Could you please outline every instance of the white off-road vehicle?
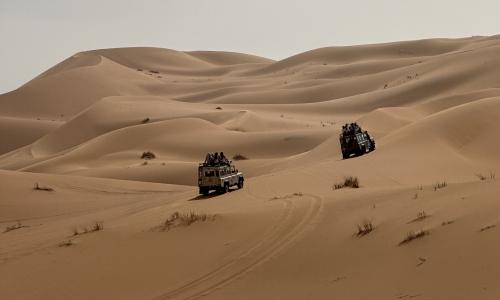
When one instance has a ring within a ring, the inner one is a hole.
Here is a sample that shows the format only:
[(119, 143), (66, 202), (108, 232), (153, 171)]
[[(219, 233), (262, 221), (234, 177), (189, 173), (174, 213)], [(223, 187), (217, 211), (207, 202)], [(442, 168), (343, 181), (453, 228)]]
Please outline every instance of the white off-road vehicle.
[(208, 195), (211, 190), (215, 190), (216, 192), (223, 193), (229, 192), (231, 187), (236, 186), (240, 189), (243, 188), (244, 180), (243, 173), (237, 170), (233, 164), (225, 158), (223, 153), (219, 154), (208, 154), (204, 163), (199, 164), (198, 171), (198, 178), (199, 194)]

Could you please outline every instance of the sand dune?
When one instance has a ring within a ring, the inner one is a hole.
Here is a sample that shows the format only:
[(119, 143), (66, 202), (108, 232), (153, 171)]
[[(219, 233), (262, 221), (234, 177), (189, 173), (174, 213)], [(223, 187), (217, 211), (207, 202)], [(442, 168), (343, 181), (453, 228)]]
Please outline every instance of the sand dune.
[[(498, 286), (500, 189), (496, 174), (500, 174), (500, 88), (500, 39), (496, 36), (455, 39), (439, 39), (316, 49), (278, 61), (241, 53), (210, 51), (185, 52), (146, 47), (105, 49), (77, 53), (16, 90), (0, 96), (0, 226), (0, 293), (0, 299), (192, 299), (205, 297), (211, 299), (498, 299), (500, 292)], [(210, 151), (224, 151), (230, 158), (238, 154), (248, 158), (234, 161), (246, 177), (245, 188), (224, 195), (198, 196), (196, 167)], [(342, 160), (338, 138), (342, 124), (357, 121), (375, 137), (378, 149), (366, 155)], [(207, 220), (162, 231), (164, 221), (175, 212), (208, 214)], [(357, 176), (360, 189), (333, 189), (346, 176)], [(374, 226), (373, 232), (357, 236), (359, 225), (366, 221)], [(157, 157), (150, 160), (140, 158), (143, 152), (152, 151)], [(91, 231), (96, 222), (104, 225), (104, 230)], [(417, 238), (405, 243), (409, 231)]]

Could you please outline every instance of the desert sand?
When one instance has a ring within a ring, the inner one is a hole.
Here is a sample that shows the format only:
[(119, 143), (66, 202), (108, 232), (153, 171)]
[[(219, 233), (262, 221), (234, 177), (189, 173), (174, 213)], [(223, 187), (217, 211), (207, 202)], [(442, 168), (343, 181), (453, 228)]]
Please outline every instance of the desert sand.
[[(437, 39), (316, 49), (278, 61), (246, 54), (205, 51), (186, 52), (155, 48), (123, 48), (88, 51), (75, 54), (14, 91), (0, 95), (0, 299), (468, 299), (500, 299), (500, 177), (500, 104), (500, 36), (453, 39)], [(221, 195), (198, 196), (197, 167), (207, 152), (224, 151), (229, 158), (239, 153), (247, 159), (233, 161), (246, 177), (245, 188)], [(365, 155), (342, 160), (338, 137), (343, 123), (356, 121), (376, 139), (378, 149)], [(192, 224), (163, 225), (176, 212), (208, 217)], [(333, 189), (346, 175), (359, 178), (360, 188)], [(151, 150), (157, 158), (145, 161), (140, 154)], [(372, 225), (372, 231), (358, 235), (358, 226)]]

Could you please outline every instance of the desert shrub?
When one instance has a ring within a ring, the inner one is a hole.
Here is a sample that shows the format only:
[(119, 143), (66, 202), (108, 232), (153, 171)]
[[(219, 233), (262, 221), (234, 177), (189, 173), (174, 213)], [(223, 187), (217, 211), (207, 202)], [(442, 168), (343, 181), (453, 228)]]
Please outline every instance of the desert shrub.
[(28, 227), (19, 222), (16, 223), (16, 224), (9, 226), (8, 226), (4, 229), (4, 233), (5, 233), (15, 230), (20, 229), (24, 227)]
[(144, 159), (148, 160), (156, 158), (156, 155), (153, 153), (149, 151), (145, 152), (143, 152), (141, 156), (141, 159)]
[(345, 177), (343, 182), (334, 184), (333, 187), (334, 191), (335, 190), (347, 187), (354, 188), (359, 188), (359, 181), (357, 177), (351, 176), (347, 176), (349, 177)]
[(92, 226), (90, 232), (94, 232), (103, 230), (104, 229), (103, 224), (103, 222), (95, 222)]
[(72, 240), (67, 240), (65, 241), (64, 241), (58, 244), (59, 247), (67, 247), (75, 245)]
[(149, 70), (149, 72), (155, 74), (159, 74), (160, 72), (156, 70)]
[(222, 110), (223, 108), (219, 106), (215, 108), (218, 110)]
[(429, 217), (429, 215), (427, 215), (425, 211), (421, 211), (417, 213), (417, 217), (411, 221), (409, 223), (421, 221)]
[(436, 190), (441, 189), (447, 187), (447, 182), (445, 181), (441, 181), (443, 182), (438, 182), (433, 185), (434, 191), (438, 191)]
[(49, 187), (45, 187), (41, 186), (37, 183), (35, 183), (34, 190), (45, 191), (54, 191), (54, 189)]
[(235, 160), (248, 160), (248, 157), (245, 156), (239, 153), (236, 153), (232, 158)]
[(487, 225), (489, 226), (482, 227), (480, 230), (480, 232), (482, 232), (496, 227), (496, 225)]
[(477, 176), (475, 177), (477, 177), (482, 181), (486, 181), (484, 180), (491, 179), (491, 180), (495, 179), (495, 173), (491, 172), (490, 171), (489, 176), (484, 175), (480, 173), (475, 175)]
[(185, 213), (181, 213), (177, 211), (169, 216), (159, 228), (163, 231), (167, 231), (174, 227), (181, 226), (188, 226), (196, 222), (203, 222), (215, 219), (215, 215), (212, 215), (203, 213), (199, 213), (192, 211)]
[(95, 223), (88, 227), (84, 227), (81, 232), (76, 226), (72, 231), (72, 235), (75, 236), (90, 233), (94, 232), (101, 231), (104, 229), (103, 222), (101, 221), (96, 221)]
[(148, 123), (150, 120), (150, 118), (148, 117), (144, 119), (140, 122), (143, 124)]
[(480, 174), (480, 173), (475, 175), (482, 181), (486, 180), (488, 178), (482, 174)]
[(374, 227), (372, 221), (367, 219), (364, 219), (362, 223), (357, 225), (358, 230), (357, 235), (359, 237), (361, 237), (368, 234), (373, 231)]
[(454, 223), (454, 220), (450, 220), (448, 221), (444, 221), (440, 224), (443, 226), (449, 225)]
[(426, 230), (418, 230), (416, 231), (412, 231), (408, 232), (406, 236), (399, 244), (400, 245), (406, 244), (416, 239), (424, 237), (424, 236), (429, 234), (430, 233)]

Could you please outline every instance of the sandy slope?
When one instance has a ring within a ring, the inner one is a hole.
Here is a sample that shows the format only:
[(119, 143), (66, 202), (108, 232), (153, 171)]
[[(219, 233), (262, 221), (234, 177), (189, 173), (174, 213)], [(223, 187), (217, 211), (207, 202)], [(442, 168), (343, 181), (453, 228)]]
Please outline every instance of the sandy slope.
[[(450, 40), (444, 39), (316, 49), (279, 61), (238, 53), (203, 51), (185, 52), (154, 48), (106, 49), (77, 53), (16, 90), (0, 96), (0, 192), (0, 225), (4, 228), (20, 223), (20, 228), (0, 234), (0, 299), (192, 299), (196, 298), (225, 299), (498, 299), (499, 263), (500, 184), (494, 175), (500, 173), (500, 91), (499, 87), (500, 41), (496, 36)], [(242, 154), (250, 159), (235, 162), (247, 177), (245, 189), (218, 196), (198, 197), (196, 185), (196, 166), (208, 151), (223, 151), (229, 156)], [(377, 139), (377, 150), (367, 155), (342, 161), (337, 137), (342, 123), (354, 121), (361, 123)], [(175, 211), (214, 214), (215, 219), (162, 231), (157, 228)], [(332, 185), (350, 175), (359, 177), (362, 188), (333, 190)], [(371, 220), (376, 230), (365, 236), (356, 238), (357, 226), (365, 219)], [(428, 234), (407, 244), (399, 245), (410, 230), (428, 230)], [(73, 229), (89, 228), (96, 222), (103, 222), (105, 230), (72, 236)], [(146, 162), (140, 158), (143, 151), (153, 151), (157, 158)], [(33, 190), (34, 183), (55, 189), (51, 191)], [(434, 184), (445, 181), (447, 187), (435, 190)], [(71, 241), (71, 246), (59, 246), (64, 241)], [(426, 217), (415, 221), (423, 211)]]

